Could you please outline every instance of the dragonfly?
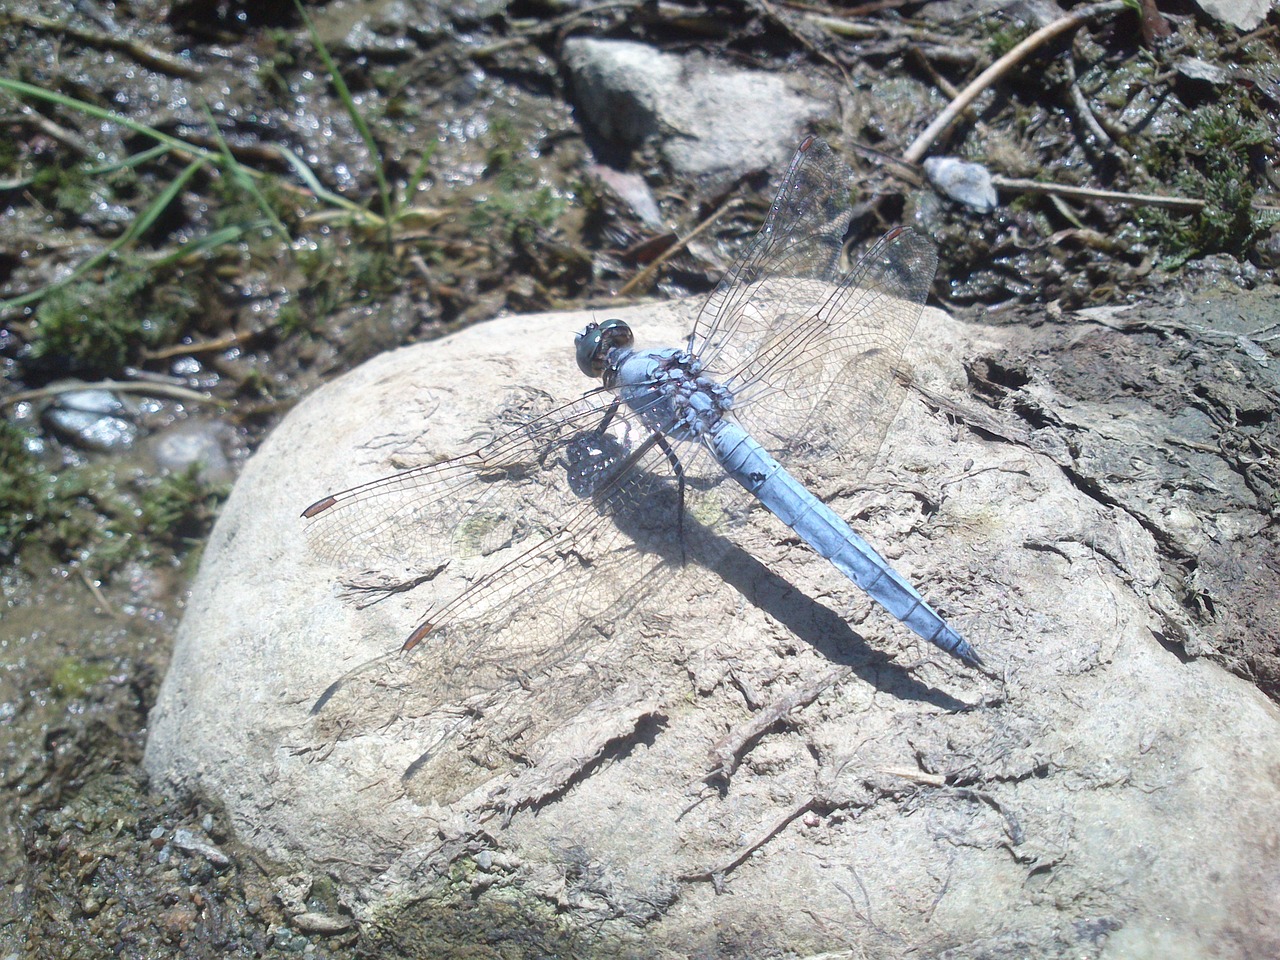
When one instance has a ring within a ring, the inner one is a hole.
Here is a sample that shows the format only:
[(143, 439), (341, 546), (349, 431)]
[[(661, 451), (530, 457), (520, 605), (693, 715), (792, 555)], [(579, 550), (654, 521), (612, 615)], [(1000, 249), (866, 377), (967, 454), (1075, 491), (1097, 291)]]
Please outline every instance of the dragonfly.
[[(860, 473), (875, 456), (900, 402), (896, 370), (921, 314), (937, 266), (931, 241), (910, 228), (894, 228), (850, 266), (844, 258), (854, 174), (822, 139), (810, 136), (799, 145), (763, 225), (714, 288), (682, 345), (639, 349), (630, 326), (618, 318), (591, 323), (575, 337), (577, 366), (599, 384), (567, 404), (536, 399), (476, 450), (324, 496), (304, 510), (310, 542), (323, 559), (350, 566), (411, 555), (424, 569), (413, 575), (367, 579), (362, 588), (374, 601), (413, 586), (433, 589), (431, 601), (403, 641), (401, 652), (421, 646), (435, 656), (437, 681), (455, 678), (459, 689), (475, 688), (559, 661), (599, 623), (650, 602), (663, 576), (693, 565), (713, 571), (735, 545), (735, 536), (767, 510), (912, 632), (969, 666), (983, 665), (975, 649), (882, 556), (799, 478)], [(315, 704), (318, 710), (344, 681), (338, 681)], [(457, 567), (446, 590), (442, 571)]]

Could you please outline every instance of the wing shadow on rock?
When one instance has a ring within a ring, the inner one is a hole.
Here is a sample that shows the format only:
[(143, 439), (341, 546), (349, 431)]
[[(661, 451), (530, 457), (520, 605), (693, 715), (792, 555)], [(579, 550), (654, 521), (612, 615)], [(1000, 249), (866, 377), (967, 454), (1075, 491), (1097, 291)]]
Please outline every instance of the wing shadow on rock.
[[(509, 612), (498, 609), (451, 626), (442, 639), (429, 637), (413, 651), (388, 653), (359, 666), (329, 688), (314, 707), (315, 736), (326, 742), (388, 737), (426, 747), (403, 771), (410, 791), (438, 801), (455, 801), (509, 768), (535, 767), (562, 729), (587, 708), (605, 716), (618, 689), (616, 708), (651, 718), (665, 703), (690, 695), (688, 662), (695, 651), (724, 636), (725, 603), (715, 600), (723, 582), (833, 663), (847, 665), (860, 679), (899, 698), (927, 702), (943, 710), (960, 710), (967, 705), (915, 678), (886, 655), (872, 649), (841, 617), (790, 584), (735, 542), (735, 533), (770, 516), (730, 480), (717, 482), (691, 471), (682, 539), (677, 534), (678, 497), (665, 457), (635, 465), (622, 484), (597, 502), (599, 517), (575, 543), (575, 555), (559, 575), (523, 585)], [(653, 709), (636, 711), (637, 690), (644, 690)], [(708, 526), (697, 516), (719, 518)]]

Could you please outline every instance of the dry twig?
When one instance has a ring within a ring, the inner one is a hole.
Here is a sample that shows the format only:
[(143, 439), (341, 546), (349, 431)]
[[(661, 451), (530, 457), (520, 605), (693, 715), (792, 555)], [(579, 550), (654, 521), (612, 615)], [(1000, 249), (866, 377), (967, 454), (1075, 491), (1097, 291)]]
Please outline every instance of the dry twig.
[(199, 353), (218, 352), (238, 346), (259, 335), (259, 331), (246, 330), (233, 332), (220, 337), (187, 343), (177, 343), (167, 347), (143, 351), (143, 356), (149, 360), (159, 360)]
[[(1041, 193), (1080, 199), (1097, 200), (1142, 206), (1154, 206), (1193, 212), (1203, 209), (1207, 204), (1206, 200), (1107, 190), (1074, 185), (1051, 183), (1024, 179), (993, 176), (991, 181), (997, 188), (1022, 192)], [(1254, 210), (1266, 212), (1280, 212), (1280, 206), (1256, 203), (1252, 204)]]
[(811, 703), (825, 691), (849, 674), (851, 668), (843, 667), (834, 670), (822, 677), (802, 685), (755, 714), (745, 723), (737, 725), (709, 751), (712, 769), (708, 777), (723, 776), (727, 777), (737, 765), (739, 755), (749, 741), (763, 733), (795, 710)]
[(626, 296), (639, 286), (648, 281), (661, 265), (686, 247), (694, 239), (708, 228), (723, 214), (739, 202), (739, 198), (733, 197), (725, 202), (688, 234), (675, 243), (638, 273), (617, 292), (616, 297)]
[(115, 392), (130, 392), (168, 397), (193, 403), (225, 403), (210, 395), (173, 384), (155, 383), (141, 383), (126, 381), (104, 380), (93, 383), (63, 383), (15, 393), (0, 399), (0, 407), (11, 406), (21, 402), (89, 390), (105, 390)]
[(105, 614), (114, 620), (123, 621), (127, 618), (118, 612), (102, 592), (97, 582), (93, 580), (83, 568), (78, 568), (77, 571), (81, 579)]
[(203, 73), (198, 66), (121, 34), (94, 31), (72, 25), (68, 23), (18, 11), (10, 11), (5, 13), (2, 19), (46, 32), (56, 32), (96, 48), (120, 50), (151, 69), (177, 76), (188, 78), (197, 78)]
[(688, 881), (703, 880), (711, 880), (717, 884), (724, 875), (741, 864), (798, 817), (810, 810), (815, 804), (815, 798), (810, 797), (797, 804), (759, 832), (755, 837), (742, 846), (734, 856), (717, 866), (681, 875), (680, 879)]
[(1087, 22), (1122, 11), (1128, 5), (1122, 0), (1107, 0), (1076, 10), (1033, 33), (993, 63), (968, 85), (918, 137), (903, 155), (903, 159), (912, 163), (919, 163), (935, 143), (980, 94), (1027, 56), (1031, 51), (1059, 35), (1077, 28)]

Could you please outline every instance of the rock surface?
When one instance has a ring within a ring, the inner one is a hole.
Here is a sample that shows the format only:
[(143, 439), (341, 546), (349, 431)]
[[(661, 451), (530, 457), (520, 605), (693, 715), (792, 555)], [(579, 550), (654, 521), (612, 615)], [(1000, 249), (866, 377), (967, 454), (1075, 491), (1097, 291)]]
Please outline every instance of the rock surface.
[[(336, 574), (308, 553), (299, 511), (324, 493), (473, 447), (497, 413), (521, 405), (534, 389), (567, 398), (584, 389), (568, 347), (589, 316), (511, 317), (379, 357), (317, 392), (289, 416), (246, 468), (210, 541), (152, 723), (145, 762), (157, 788), (204, 792), (225, 804), (243, 841), (337, 882), (357, 917), (387, 920), (412, 899), (504, 903), (642, 953), (769, 956), (852, 949), (862, 956), (1242, 957), (1280, 954), (1280, 711), (1253, 688), (1204, 661), (1185, 662), (1160, 643), (1170, 602), (1150, 534), (1127, 512), (1085, 495), (1049, 455), (993, 436), (1017, 437), (992, 422), (975, 432), (938, 412), (938, 397), (965, 406), (962, 359), (985, 351), (980, 332), (927, 310), (910, 357), (920, 389), (901, 408), (866, 487), (828, 477), (818, 489), (968, 636), (994, 669), (988, 678), (948, 662), (879, 612), (777, 524), (763, 521), (717, 579), (639, 582), (637, 607), (584, 634), (576, 650), (517, 683), (467, 692), (433, 710), (412, 709), (422, 684), (432, 684), (429, 641), (383, 680), (309, 711), (343, 671), (393, 650), (427, 605), (430, 584), (360, 610), (333, 590)], [(694, 304), (619, 310), (643, 342), (675, 342), (690, 325)], [(517, 649), (536, 617), (492, 638), (493, 653)]]

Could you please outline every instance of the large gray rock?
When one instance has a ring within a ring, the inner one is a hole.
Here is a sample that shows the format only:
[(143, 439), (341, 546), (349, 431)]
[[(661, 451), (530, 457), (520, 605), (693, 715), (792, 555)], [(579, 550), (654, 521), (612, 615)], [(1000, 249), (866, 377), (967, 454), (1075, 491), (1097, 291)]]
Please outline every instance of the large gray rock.
[(678, 56), (635, 42), (573, 37), (564, 43), (564, 58), (571, 75), (576, 100), (590, 122), (607, 139), (632, 148), (655, 144), (673, 170), (687, 177), (731, 175), (774, 167), (786, 161), (813, 122), (831, 115), (831, 107), (776, 74), (733, 68), (697, 54)]
[[(504, 686), (434, 670), (429, 637), (417, 656), (387, 658), (311, 715), (317, 697), (345, 670), (391, 652), (424, 611), (433, 582), (361, 610), (333, 589), (359, 580), (321, 565), (307, 549), (299, 511), (324, 493), (475, 446), (498, 413), (537, 400), (535, 390), (570, 398), (585, 386), (568, 352), (585, 315), (507, 318), (379, 357), (315, 393), (289, 416), (245, 469), (209, 543), (151, 726), (145, 762), (158, 788), (203, 792), (224, 804), (243, 840), (307, 872), (333, 876), (356, 916), (404, 923), (396, 905), (432, 895), (441, 909), (478, 900), (562, 923), (606, 945), (622, 939), (641, 952), (757, 957), (848, 950), (855, 956), (1242, 957), (1280, 954), (1280, 712), (1254, 689), (1205, 661), (1183, 662), (1156, 640), (1170, 602), (1150, 535), (1128, 513), (1083, 495), (1049, 456), (960, 427), (917, 394), (901, 408), (867, 488), (830, 475), (818, 489), (965, 631), (994, 669), (993, 678), (965, 670), (911, 637), (775, 523), (762, 521), (717, 579), (658, 579), (636, 583), (637, 605), (580, 634), (579, 645)], [(984, 350), (976, 331), (927, 310), (911, 358), (923, 391), (964, 404), (961, 358)], [(550, 604), (488, 637), (477, 662), (521, 665), (530, 638), (565, 611)], [(694, 313), (686, 304), (620, 311), (644, 341), (677, 342)], [(408, 562), (414, 551), (412, 530), (398, 536)], [(704, 775), (721, 763), (728, 775), (708, 785)]]
[(1198, 6), (1209, 15), (1243, 31), (1252, 30), (1259, 26), (1275, 6), (1275, 0), (1196, 0)]

